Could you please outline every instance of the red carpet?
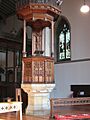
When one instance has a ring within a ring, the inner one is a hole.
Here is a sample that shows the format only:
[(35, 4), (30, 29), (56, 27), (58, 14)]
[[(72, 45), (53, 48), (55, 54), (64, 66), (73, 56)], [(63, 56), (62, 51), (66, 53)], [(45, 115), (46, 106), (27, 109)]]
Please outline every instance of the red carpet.
[(83, 118), (87, 119), (90, 118), (90, 114), (78, 114), (76, 115), (55, 115), (55, 119), (58, 120), (68, 120), (81, 119), (85, 119)]

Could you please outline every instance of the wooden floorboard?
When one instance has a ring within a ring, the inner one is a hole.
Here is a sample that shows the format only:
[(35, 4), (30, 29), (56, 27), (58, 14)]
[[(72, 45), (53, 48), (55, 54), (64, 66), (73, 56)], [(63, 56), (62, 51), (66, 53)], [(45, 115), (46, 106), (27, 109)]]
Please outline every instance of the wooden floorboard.
[[(37, 116), (27, 115), (23, 115), (23, 120), (49, 120), (49, 117), (47, 116)], [(16, 120), (16, 114), (17, 113), (2, 113), (4, 114), (0, 114), (0, 120)], [(18, 120), (19, 120), (19, 118), (17, 119)]]

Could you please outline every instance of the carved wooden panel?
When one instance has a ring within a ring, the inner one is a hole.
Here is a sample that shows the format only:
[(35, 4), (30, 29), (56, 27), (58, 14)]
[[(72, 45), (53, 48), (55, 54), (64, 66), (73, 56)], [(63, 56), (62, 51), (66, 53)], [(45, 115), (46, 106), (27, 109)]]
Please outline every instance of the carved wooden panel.
[(31, 61), (29, 62), (25, 62), (24, 65), (24, 76), (23, 80), (26, 82), (31, 82), (32, 78), (32, 65)]
[(54, 80), (53, 75), (54, 74), (53, 71), (54, 73), (53, 68), (53, 61), (45, 61), (45, 82), (48, 83), (49, 82), (50, 83)]
[(32, 65), (33, 68), (33, 72), (32, 77), (33, 77), (32, 81), (35, 82), (44, 82), (44, 62), (43, 61), (39, 62), (41, 61), (34, 61)]
[(54, 60), (52, 58), (42, 57), (33, 57), (31, 58), (24, 58), (23, 60), (24, 64), (23, 73), (22, 71), (23, 75), (23, 79), (22, 77), (23, 80), (22, 81), (26, 83), (26, 82), (31, 83), (53, 83), (54, 81)]

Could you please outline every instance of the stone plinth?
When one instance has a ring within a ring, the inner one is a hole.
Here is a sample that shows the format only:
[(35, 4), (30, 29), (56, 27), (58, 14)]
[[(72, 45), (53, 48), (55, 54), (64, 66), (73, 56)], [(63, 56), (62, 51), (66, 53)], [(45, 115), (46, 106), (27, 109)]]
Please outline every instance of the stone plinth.
[(26, 109), (26, 114), (29, 115), (39, 115), (48, 114), (50, 109), (50, 102), (49, 97), (50, 99), (50, 93), (53, 89), (55, 86), (55, 84), (22, 84), (21, 87), (26, 93), (27, 91), (28, 97), (28, 105)]

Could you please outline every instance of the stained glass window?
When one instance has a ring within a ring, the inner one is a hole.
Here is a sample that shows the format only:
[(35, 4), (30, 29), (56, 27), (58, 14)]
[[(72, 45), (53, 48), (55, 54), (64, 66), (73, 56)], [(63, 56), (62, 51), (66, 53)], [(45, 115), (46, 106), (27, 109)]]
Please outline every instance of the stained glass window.
[(57, 54), (57, 61), (70, 60), (71, 58), (71, 44), (70, 46), (71, 40), (71, 34), (70, 25), (67, 20), (63, 17), (61, 17), (60, 21), (59, 21), (56, 29), (57, 41), (57, 47), (58, 45)]

